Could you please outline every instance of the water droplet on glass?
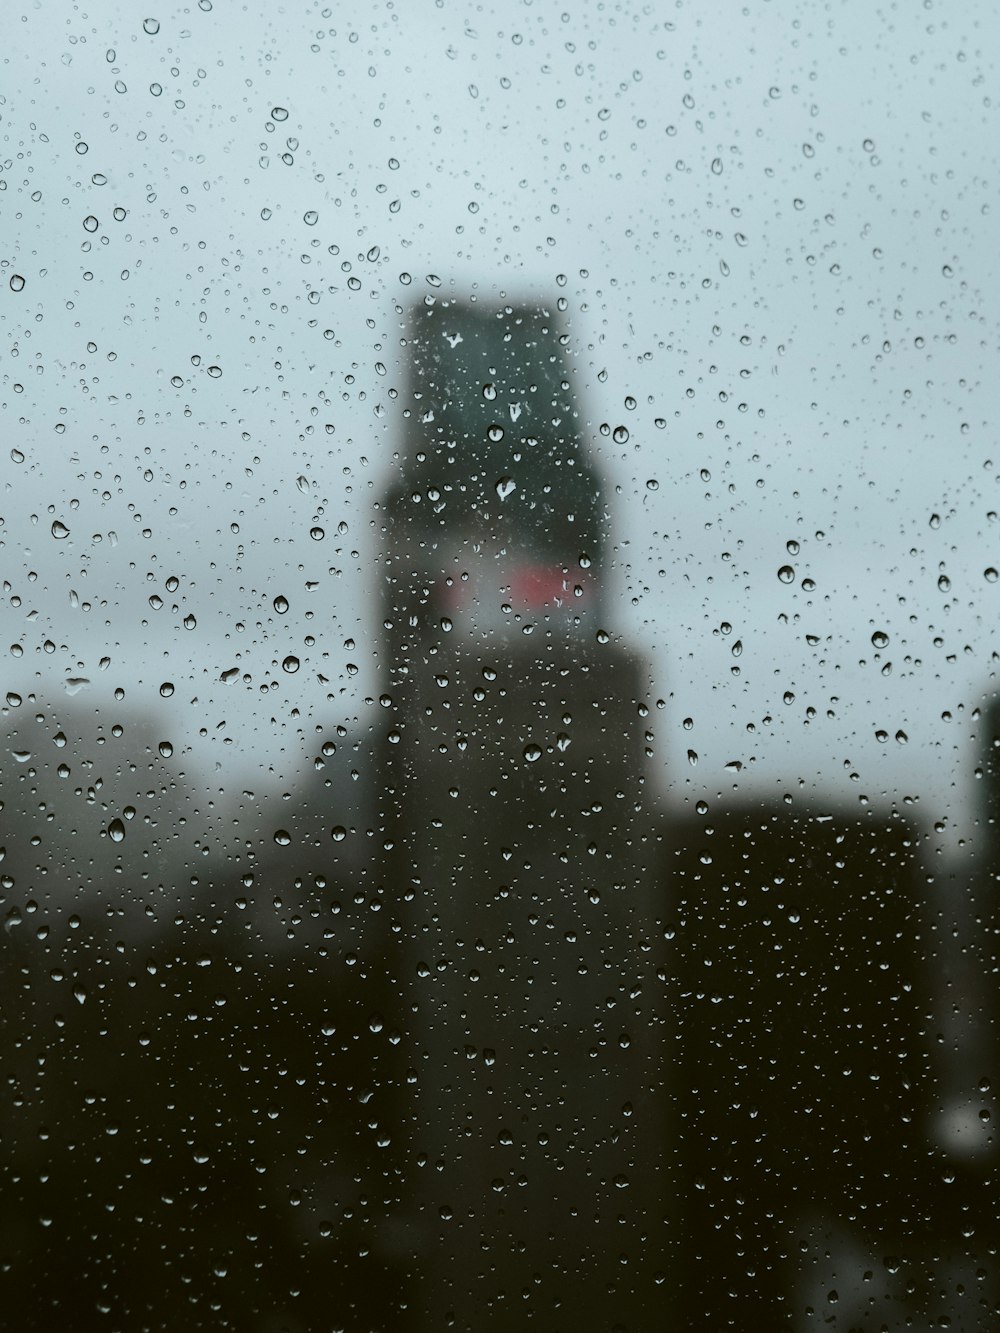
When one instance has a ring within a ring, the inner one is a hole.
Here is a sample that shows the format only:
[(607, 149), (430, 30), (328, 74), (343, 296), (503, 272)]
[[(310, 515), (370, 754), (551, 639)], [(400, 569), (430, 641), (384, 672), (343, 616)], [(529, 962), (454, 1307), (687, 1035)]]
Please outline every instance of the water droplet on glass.
[(282, 595), (278, 595), (273, 600), (273, 606), (276, 613), (281, 614), (285, 614), (289, 608), (289, 601)]
[(143, 22), (143, 31), (149, 35), (156, 35), (160, 29), (160, 24), (158, 19), (154, 18), (146, 18)]
[(293, 655), (287, 655), (282, 662), (282, 669), (289, 674), (293, 674), (299, 670), (300, 664), (299, 659)]
[(687, 754), (688, 761), (691, 766), (696, 766), (698, 762), (698, 753), (691, 749), (688, 749)]
[(303, 475), (297, 476), (296, 483), (297, 487), (301, 493), (307, 493), (309, 489), (309, 482), (307, 477)]
[(535, 762), (541, 757), (543, 752), (541, 747), (535, 743), (529, 743), (523, 750), (524, 759), (528, 762)]
[(64, 539), (68, 537), (70, 531), (66, 525), (59, 520), (54, 520), (51, 526), (51, 533), (53, 537), (58, 540)]
[(879, 649), (887, 647), (889, 641), (889, 636), (883, 631), (877, 631), (872, 634), (871, 639), (872, 645)]
[(984, 574), (984, 578), (989, 582), (996, 582), (1000, 576), (996, 568), (991, 566), (985, 569)]
[(497, 494), (501, 500), (505, 500), (516, 488), (516, 484), (510, 476), (504, 476), (495, 481), (495, 488)]
[(83, 228), (90, 233), (93, 233), (97, 231), (99, 224), (98, 219), (93, 215), (88, 215), (83, 221)]
[(174, 685), (170, 682), (163, 682), (159, 688), (159, 692), (162, 697), (169, 697), (173, 695), (174, 691)]
[(315, 210), (307, 210), (302, 217), (306, 225), (313, 226), (318, 222), (318, 212)]
[(289, 113), (286, 108), (279, 106), (274, 106), (271, 111), (271, 117), (274, 121), (281, 122), (288, 119)]
[(795, 578), (795, 571), (793, 567), (789, 565), (784, 565), (778, 569), (778, 577), (780, 581), (787, 584), (793, 582)]
[(19, 292), (23, 290), (25, 286), (25, 278), (19, 274), (12, 274), (9, 280), (9, 286), (12, 291)]
[(172, 756), (173, 752), (173, 745), (168, 741), (161, 741), (158, 746), (158, 750), (161, 757), (168, 758)]
[(323, 540), (325, 536), (325, 532), (323, 528), (319, 526), (313, 526), (310, 530), (310, 537), (315, 541), (319, 541)]
[(646, 489), (650, 491), (657, 491), (659, 484), (657, 480), (651, 478), (646, 481)]
[(290, 845), (292, 840), (290, 835), (286, 830), (280, 829), (274, 833), (273, 838), (275, 844), (283, 847)]
[(941, 574), (938, 579), (937, 584), (939, 590), (943, 592), (949, 591), (951, 587), (951, 582), (949, 577), (945, 574)]
[(108, 826), (108, 834), (112, 841), (119, 843), (123, 841), (125, 837), (125, 826), (123, 821), (119, 818), (114, 818)]
[(627, 443), (630, 437), (629, 431), (624, 425), (620, 425), (614, 428), (612, 436), (614, 443), (621, 444)]
[(334, 841), (343, 841), (347, 835), (347, 831), (345, 827), (341, 825), (336, 825), (331, 831), (331, 836)]

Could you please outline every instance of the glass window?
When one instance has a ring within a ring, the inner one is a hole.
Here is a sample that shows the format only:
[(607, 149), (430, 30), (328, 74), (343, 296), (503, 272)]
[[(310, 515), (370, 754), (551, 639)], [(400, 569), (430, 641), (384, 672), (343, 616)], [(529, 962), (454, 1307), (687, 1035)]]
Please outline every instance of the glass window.
[(994, 7), (603, 3), (291, 5), (194, 0), (150, 8), (36, 0), (9, 13), (0, 96), (3, 496), (0, 896), (4, 925), (2, 1262), (19, 1328), (374, 1330), (994, 1329), (998, 1296), (994, 1134), (998, 731), (994, 193)]

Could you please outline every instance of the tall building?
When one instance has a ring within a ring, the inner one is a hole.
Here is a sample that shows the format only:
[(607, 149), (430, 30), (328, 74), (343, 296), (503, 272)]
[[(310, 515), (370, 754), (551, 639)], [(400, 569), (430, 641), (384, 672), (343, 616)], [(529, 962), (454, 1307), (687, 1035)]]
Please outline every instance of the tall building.
[(407, 1052), (395, 1145), (407, 1208), (419, 1327), (520, 1329), (531, 1316), (545, 1329), (654, 1327), (663, 1263), (660, 1227), (661, 1078), (649, 887), (643, 863), (642, 719), (646, 686), (640, 662), (612, 640), (607, 623), (606, 519), (597, 472), (587, 453), (564, 335), (551, 311), (435, 301), (414, 311), (407, 341), (411, 371), (400, 473), (384, 505), (384, 703), (389, 711), (381, 777), (381, 831), (388, 850), (385, 885), (396, 929), (401, 1042)]

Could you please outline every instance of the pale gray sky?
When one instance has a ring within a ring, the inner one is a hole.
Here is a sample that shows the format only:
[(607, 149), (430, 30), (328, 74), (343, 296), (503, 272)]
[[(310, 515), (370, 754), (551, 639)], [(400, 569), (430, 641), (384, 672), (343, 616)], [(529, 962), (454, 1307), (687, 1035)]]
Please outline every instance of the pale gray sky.
[[(919, 816), (967, 823), (974, 760), (972, 708), (995, 685), (997, 526), (997, 58), (1000, 18), (993, 4), (752, 3), (373, 3), (359, 6), (241, 3), (135, 5), (38, 0), (9, 10), (0, 62), (0, 315), (4, 347), (3, 552), (3, 634), (25, 652), (8, 660), (8, 687), (48, 694), (85, 675), (96, 702), (118, 685), (233, 781), (264, 761), (290, 784), (319, 726), (376, 722), (375, 502), (400, 439), (400, 314), (438, 276), (443, 291), (565, 300), (581, 398), (614, 513), (614, 630), (650, 660), (657, 715), (653, 780), (676, 799), (731, 788), (878, 804), (920, 794)], [(279, 665), (291, 653), (303, 664), (291, 677)], [(600, 429), (626, 425), (624, 446)]]

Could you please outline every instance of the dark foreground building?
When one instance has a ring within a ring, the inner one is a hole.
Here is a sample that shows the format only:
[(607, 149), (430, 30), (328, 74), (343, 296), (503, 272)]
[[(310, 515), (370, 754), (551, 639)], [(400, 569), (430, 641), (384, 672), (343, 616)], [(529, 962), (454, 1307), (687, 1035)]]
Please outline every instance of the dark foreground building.
[(384, 537), (385, 699), (391, 713), (382, 766), (381, 831), (389, 846), (385, 889), (398, 925), (394, 957), (405, 1059), (397, 1148), (419, 1327), (474, 1329), (641, 1329), (659, 1327), (665, 1263), (661, 1051), (643, 811), (642, 738), (646, 685), (639, 662), (611, 640), (605, 624), (605, 516), (597, 477), (587, 452), (561, 333), (551, 312), (541, 309), (489, 310), (443, 300), (415, 311), (408, 341), (412, 368), (407, 441), (399, 477), (386, 499)]
[(934, 915), (927, 912), (916, 832), (907, 822), (756, 805), (708, 812), (702, 819), (674, 823), (664, 883), (671, 901), (671, 1080), (675, 1093), (670, 1139), (676, 1157), (674, 1234), (676, 1238), (676, 1329), (818, 1328), (890, 1330), (951, 1326), (983, 1332), (996, 1326), (996, 1233), (991, 1181), (980, 1163), (960, 1161), (932, 1139), (940, 1095), (931, 1058), (938, 1032), (932, 980), (945, 954)]

